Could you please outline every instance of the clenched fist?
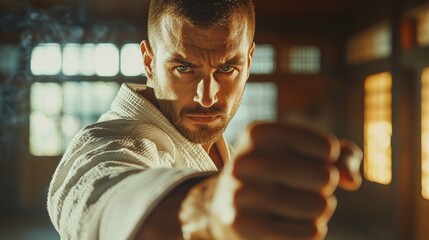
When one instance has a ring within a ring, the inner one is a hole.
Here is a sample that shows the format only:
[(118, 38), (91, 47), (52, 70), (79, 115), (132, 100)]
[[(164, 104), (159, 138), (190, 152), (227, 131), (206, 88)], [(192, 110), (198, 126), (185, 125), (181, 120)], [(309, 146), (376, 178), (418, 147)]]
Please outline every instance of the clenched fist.
[(233, 161), (226, 164), (224, 169), (220, 174), (205, 180), (193, 187), (184, 201), (179, 214), (185, 239), (280, 239), (284, 240), (293, 239), (323, 239), (327, 232), (327, 224), (336, 208), (336, 200), (334, 193), (338, 186), (348, 190), (354, 190), (360, 186), (361, 178), (359, 172), (362, 156), (360, 148), (355, 144), (349, 141), (339, 140), (333, 135), (303, 126), (289, 123), (257, 123), (249, 127), (239, 140), (236, 153)]

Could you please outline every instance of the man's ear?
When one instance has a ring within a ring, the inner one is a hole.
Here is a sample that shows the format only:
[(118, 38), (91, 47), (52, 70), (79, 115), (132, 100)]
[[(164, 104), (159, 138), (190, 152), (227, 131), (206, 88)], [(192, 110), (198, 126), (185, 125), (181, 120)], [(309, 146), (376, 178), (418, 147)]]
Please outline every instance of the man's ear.
[(146, 75), (148, 79), (152, 79), (153, 77), (152, 63), (153, 59), (153, 52), (148, 41), (144, 40), (143, 40), (140, 45), (141, 49), (142, 58), (145, 69)]
[(250, 70), (252, 59), (254, 54), (255, 46), (255, 42), (252, 42), (251, 46), (249, 50), (248, 59), (248, 69), (247, 78), (249, 78), (250, 74)]

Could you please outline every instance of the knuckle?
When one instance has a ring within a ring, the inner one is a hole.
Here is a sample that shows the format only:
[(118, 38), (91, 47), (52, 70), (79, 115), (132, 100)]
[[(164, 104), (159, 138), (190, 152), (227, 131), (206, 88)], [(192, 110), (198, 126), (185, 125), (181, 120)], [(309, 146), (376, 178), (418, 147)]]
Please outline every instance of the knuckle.
[(300, 239), (316, 240), (320, 240), (325, 239), (325, 237), (327, 233), (327, 225), (326, 223), (312, 222), (310, 223), (308, 223), (304, 228), (303, 234)]
[(326, 196), (330, 195), (334, 192), (338, 185), (339, 181), (339, 172), (337, 168), (335, 166), (331, 165), (326, 165), (328, 166), (323, 167), (321, 171), (320, 172), (319, 181), (321, 185), (321, 193)]
[(251, 187), (246, 184), (241, 184), (241, 186), (237, 189), (233, 195), (233, 203), (236, 208), (236, 209), (240, 209), (255, 205), (259, 200), (260, 202), (260, 196), (257, 191), (256, 191)]
[(261, 162), (251, 154), (244, 154), (239, 156), (238, 156), (234, 162), (232, 168), (232, 172), (231, 172), (233, 176), (240, 179), (252, 177), (254, 173), (257, 173), (262, 169)]
[(240, 207), (243, 203), (243, 202), (249, 198), (249, 192), (246, 187), (240, 186), (235, 192), (233, 195), (233, 201), (234, 205), (236, 208)]
[(309, 223), (305, 228), (305, 236), (302, 237), (305, 239), (313, 239), (317, 238), (318, 235), (320, 235), (320, 224), (313, 223)]
[(315, 204), (314, 203), (315, 208), (314, 213), (315, 211), (315, 217), (317, 218), (323, 215), (323, 214), (329, 206), (329, 202), (328, 199), (320, 195), (317, 195), (314, 200)]
[(326, 223), (318, 223), (320, 224), (316, 224), (316, 230), (315, 234), (314, 234), (312, 239), (316, 240), (320, 240), (325, 239), (325, 238), (327, 234), (328, 228)]

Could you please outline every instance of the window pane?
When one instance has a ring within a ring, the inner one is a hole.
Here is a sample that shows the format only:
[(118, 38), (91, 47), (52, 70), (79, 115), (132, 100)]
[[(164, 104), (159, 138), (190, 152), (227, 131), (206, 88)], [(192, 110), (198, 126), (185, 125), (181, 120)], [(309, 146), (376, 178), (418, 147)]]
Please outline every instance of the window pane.
[(110, 105), (118, 90), (119, 84), (112, 82), (67, 82), (63, 84), (64, 100), (62, 122), (61, 120), (64, 146), (64, 150), (72, 138), (80, 129), (89, 124), (95, 123), (103, 113), (110, 109)]
[(391, 111), (391, 89), (392, 81), (390, 73), (386, 72), (369, 76), (365, 81), (365, 98), (364, 121), (364, 175), (368, 180), (383, 184), (390, 184), (392, 176), (391, 143), (392, 130)]
[(429, 8), (427, 8), (420, 12), (420, 13), (417, 20), (417, 42), (422, 46), (429, 45)]
[(141, 52), (140, 45), (138, 44), (126, 44), (122, 47), (121, 52), (121, 73), (126, 76), (135, 76), (142, 75), (144, 74), (144, 70)]
[(81, 45), (80, 59), (80, 74), (83, 75), (87, 76), (94, 75), (95, 73), (95, 60), (96, 62), (95, 53), (95, 44), (87, 43)]
[(347, 62), (351, 64), (355, 64), (377, 59), (388, 57), (391, 53), (391, 27), (387, 24), (381, 24), (360, 33), (348, 40), (347, 45)]
[(61, 144), (61, 137), (59, 129), (58, 118), (52, 117), (44, 114), (40, 112), (30, 113), (30, 151), (32, 155), (39, 156), (57, 156), (62, 153)]
[(95, 48), (95, 71), (97, 75), (102, 76), (114, 76), (118, 74), (119, 70), (119, 52), (117, 48), (114, 44), (108, 43), (103, 43), (101, 44), (97, 44)]
[(113, 82), (66, 82), (62, 85), (57, 83), (37, 83), (32, 84), (30, 100), (31, 104), (30, 123), (30, 153), (37, 156), (59, 156), (65, 151), (70, 141), (78, 131), (86, 125), (96, 122), (100, 116), (110, 108), (110, 105), (120, 85)]
[(256, 83), (248, 82), (243, 97), (242, 102), (237, 112), (229, 124), (225, 132), (225, 137), (230, 143), (234, 144), (236, 139), (240, 133), (244, 130), (247, 125), (252, 122), (258, 120), (273, 120), (277, 119), (277, 87), (275, 83), (265, 82), (267, 83)]
[(288, 50), (288, 54), (283, 55), (288, 58), (283, 60), (283, 62), (288, 64), (285, 66), (283, 66), (286, 72), (297, 73), (301, 73), (314, 74), (320, 71), (321, 60), (321, 56), (320, 49), (315, 46), (295, 46)]
[(45, 43), (37, 45), (32, 51), (31, 58), (31, 72), (35, 75), (55, 75), (59, 73), (61, 69), (61, 62), (62, 58), (60, 45), (56, 43)]
[(62, 153), (61, 144), (62, 146), (59, 120), (60, 122), (62, 99), (62, 90), (60, 85), (56, 83), (35, 83), (31, 85), (30, 96), (30, 107), (31, 111), (30, 116), (30, 153), (37, 156), (56, 156)]
[(69, 44), (65, 44), (63, 51), (63, 59), (62, 70), (65, 75), (77, 75), (81, 73), (81, 64), (80, 66), (82, 56), (81, 55), (81, 45), (79, 44), (75, 44), (71, 43)]
[(32, 111), (37, 111), (45, 113), (47, 115), (54, 116), (58, 116), (61, 114), (62, 100), (62, 92), (61, 85), (57, 83), (41, 83), (37, 82), (31, 85), (30, 102)]
[(267, 44), (263, 44), (261, 45), (256, 45), (251, 67), (250, 72), (253, 74), (270, 74), (274, 72), (275, 70), (275, 50), (273, 46)]

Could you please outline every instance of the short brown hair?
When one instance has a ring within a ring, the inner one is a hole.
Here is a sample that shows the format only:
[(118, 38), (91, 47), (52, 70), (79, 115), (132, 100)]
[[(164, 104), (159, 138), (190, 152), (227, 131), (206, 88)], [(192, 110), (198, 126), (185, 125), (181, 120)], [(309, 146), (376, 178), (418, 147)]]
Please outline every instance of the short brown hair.
[(181, 17), (188, 21), (194, 26), (204, 28), (209, 28), (228, 25), (233, 15), (237, 14), (247, 19), (248, 27), (248, 36), (250, 41), (253, 41), (255, 30), (255, 14), (253, 0), (151, 0), (150, 3), (148, 21), (148, 35), (149, 41), (153, 46), (154, 40), (159, 31), (161, 17), (165, 14), (170, 14), (176, 17)]

